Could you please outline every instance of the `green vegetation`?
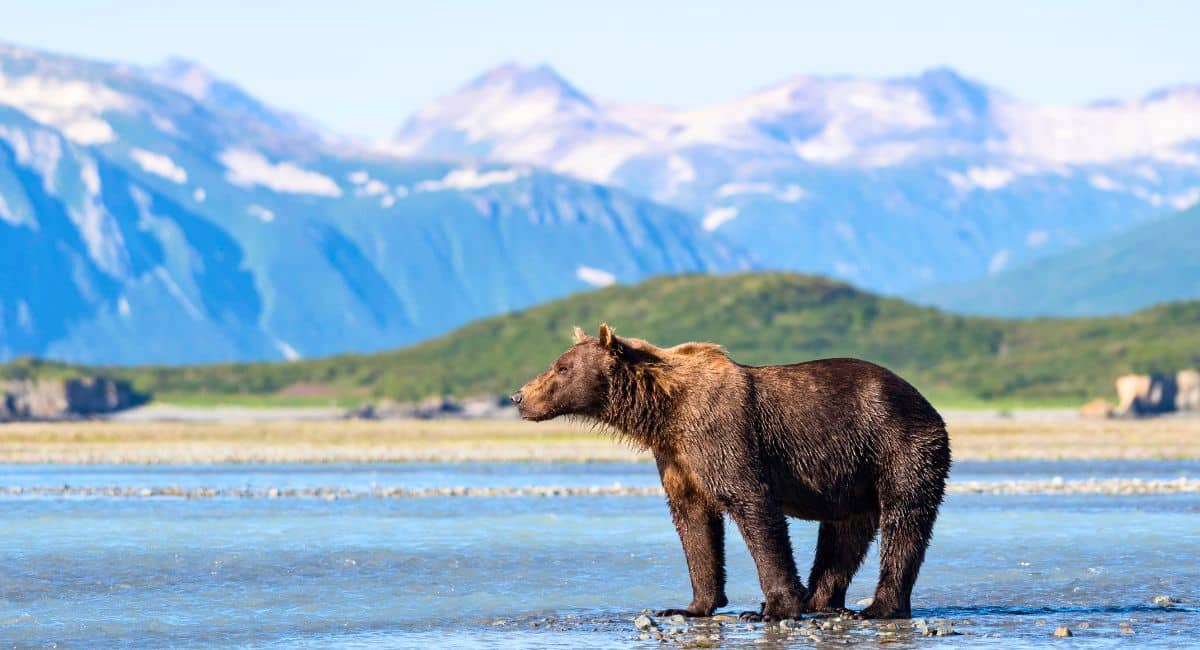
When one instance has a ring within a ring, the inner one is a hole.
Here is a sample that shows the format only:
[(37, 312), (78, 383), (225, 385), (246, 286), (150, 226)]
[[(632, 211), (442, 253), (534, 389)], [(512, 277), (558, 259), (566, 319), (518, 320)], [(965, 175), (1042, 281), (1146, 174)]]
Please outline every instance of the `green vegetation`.
[(1121, 373), (1171, 371), (1200, 364), (1200, 302), (1172, 303), (1122, 317), (1020, 321), (959, 316), (860, 291), (844, 284), (817, 277), (779, 273), (726, 275), (660, 277), (635, 286), (615, 286), (471, 324), (443, 337), (413, 347), (370, 355), (343, 355), (310, 361), (177, 367), (79, 368), (28, 359), (0, 367), (0, 377), (95, 372), (131, 379), (137, 389), (204, 400), (213, 395), (270, 396), (296, 384), (321, 387), (321, 403), (366, 395), (409, 401), (439, 394), (465, 396), (508, 393), (548, 366), (569, 345), (573, 324), (592, 331), (605, 320), (622, 333), (666, 346), (693, 339), (723, 343), (737, 361), (753, 364), (779, 363), (834, 356), (855, 356), (878, 362), (899, 372), (942, 404), (1076, 404), (1090, 397), (1112, 395), (1114, 378)]

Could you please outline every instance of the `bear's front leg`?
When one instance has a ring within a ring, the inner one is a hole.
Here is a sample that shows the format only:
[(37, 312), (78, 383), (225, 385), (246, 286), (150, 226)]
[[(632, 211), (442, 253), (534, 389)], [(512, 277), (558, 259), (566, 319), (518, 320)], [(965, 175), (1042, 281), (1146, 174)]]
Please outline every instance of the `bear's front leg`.
[(731, 514), (741, 533), (756, 564), (765, 600), (759, 612), (743, 612), (738, 618), (749, 621), (776, 621), (786, 619), (800, 619), (805, 608), (804, 599), (805, 589), (799, 578), (792, 551), (785, 516), (779, 503), (764, 489), (758, 496), (747, 498), (743, 497), (731, 505)]
[(693, 590), (693, 599), (686, 609), (667, 609), (656, 612), (657, 616), (683, 615), (690, 617), (710, 617), (715, 610), (728, 604), (725, 591), (724, 523), (722, 515), (713, 502), (699, 487), (691, 474), (673, 458), (658, 458), (658, 464), (669, 507), (683, 547)]

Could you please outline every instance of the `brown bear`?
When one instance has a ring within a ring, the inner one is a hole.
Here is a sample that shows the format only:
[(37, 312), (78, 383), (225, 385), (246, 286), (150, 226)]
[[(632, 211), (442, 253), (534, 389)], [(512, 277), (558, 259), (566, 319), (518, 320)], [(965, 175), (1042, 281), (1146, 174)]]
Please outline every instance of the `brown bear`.
[[(605, 324), (594, 338), (575, 328), (575, 342), (551, 367), (511, 396), (523, 418), (539, 421), (570, 414), (604, 423), (653, 453), (687, 560), (694, 596), (687, 608), (662, 610), (659, 615), (709, 616), (726, 605), (723, 518), (727, 513), (738, 527), (754, 559), (765, 599), (760, 611), (742, 613), (744, 620), (780, 620), (811, 612), (845, 612), (846, 589), (878, 531), (882, 531), (880, 576), (873, 603), (860, 614), (866, 618), (910, 617), (910, 598), (942, 500), (951, 458), (947, 432), (941, 416), (913, 386), (883, 367), (854, 358), (826, 359), (788, 365), (754, 367), (736, 363), (717, 345), (693, 342), (662, 349), (642, 340), (619, 337)], [(786, 525), (786, 516), (820, 521), (816, 553), (806, 589), (799, 578)]]

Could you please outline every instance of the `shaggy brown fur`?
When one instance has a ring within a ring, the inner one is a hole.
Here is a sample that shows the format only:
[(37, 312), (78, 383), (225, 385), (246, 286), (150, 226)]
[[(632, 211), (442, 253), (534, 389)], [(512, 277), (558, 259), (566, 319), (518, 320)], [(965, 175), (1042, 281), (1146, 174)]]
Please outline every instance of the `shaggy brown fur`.
[[(637, 339), (617, 337), (606, 324), (594, 338), (576, 328), (576, 342), (552, 366), (512, 396), (524, 418), (540, 421), (561, 415), (580, 415), (610, 425), (653, 453), (687, 560), (694, 596), (689, 607), (660, 613), (705, 616), (726, 605), (723, 518), (727, 513), (739, 528), (756, 563), (765, 600), (761, 611), (744, 613), (749, 620), (797, 618), (804, 612), (845, 611), (846, 589), (878, 531), (882, 531), (880, 575), (874, 601), (861, 615), (872, 619), (910, 616), (910, 597), (940, 505), (951, 460), (947, 434), (941, 417), (914, 387), (883, 367), (855, 359), (829, 359), (784, 366), (750, 367), (733, 362), (716, 344), (690, 343), (663, 349)], [(797, 573), (786, 525), (786, 516), (820, 521), (816, 554), (806, 590)]]

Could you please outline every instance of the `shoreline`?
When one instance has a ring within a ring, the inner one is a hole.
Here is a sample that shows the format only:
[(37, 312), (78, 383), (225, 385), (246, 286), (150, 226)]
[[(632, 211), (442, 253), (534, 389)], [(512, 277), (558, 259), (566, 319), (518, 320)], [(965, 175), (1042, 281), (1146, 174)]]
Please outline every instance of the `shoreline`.
[[(0, 425), (0, 464), (138, 465), (187, 464), (269, 464), (521, 462), (651, 462), (650, 456), (614, 435), (584, 424), (562, 421), (537, 424), (515, 420), (354, 420), (138, 421), (99, 420), (49, 423), (9, 423)], [(954, 460), (1200, 460), (1200, 419), (1106, 420), (1060, 419), (990, 419), (969, 418), (948, 420)]]

